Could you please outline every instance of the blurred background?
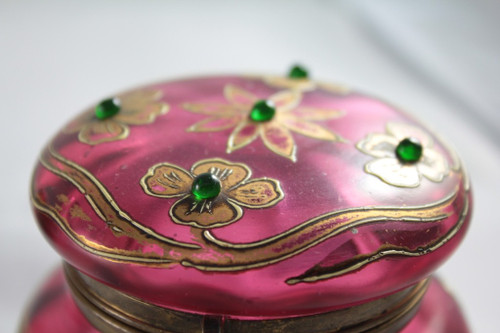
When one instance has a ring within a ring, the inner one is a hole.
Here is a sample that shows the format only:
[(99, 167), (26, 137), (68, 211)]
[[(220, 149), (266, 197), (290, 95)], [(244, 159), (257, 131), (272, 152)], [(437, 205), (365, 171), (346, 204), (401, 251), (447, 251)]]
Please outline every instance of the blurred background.
[(0, 225), (0, 332), (15, 332), (21, 313), (39, 284), (59, 262), (59, 258), (39, 233), (30, 210), (28, 188), (31, 171), (40, 151), (51, 136), (67, 121), (90, 104), (114, 93), (141, 84), (164, 79), (202, 74), (241, 73), (264, 73), (285, 74), (290, 66), (298, 61), (309, 69), (314, 78), (343, 83), (389, 100), (409, 111), (453, 143), (468, 167), (472, 180), (475, 198), (474, 215), (470, 231), (460, 249), (438, 272), (458, 299), (474, 332), (498, 332), (500, 325), (498, 309), (500, 274), (497, 254), (500, 237), (499, 213), (493, 209), (500, 204), (500, 35), (500, 1), (492, 0), (381, 0), (237, 1), (95, 0), (79, 1), (67, 0), (23, 1), (0, 0), (0, 113), (1, 176), (0, 199), (2, 218)]

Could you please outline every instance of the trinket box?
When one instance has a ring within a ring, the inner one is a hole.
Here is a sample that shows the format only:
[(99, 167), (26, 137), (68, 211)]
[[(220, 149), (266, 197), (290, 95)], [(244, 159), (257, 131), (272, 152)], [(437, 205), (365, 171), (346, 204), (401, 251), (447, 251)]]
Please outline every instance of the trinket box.
[(51, 275), (28, 310), (20, 333), (168, 332), (394, 332), (412, 333), (469, 332), (457, 305), (432, 274), (461, 242), (469, 223), (472, 202), (467, 175), (457, 154), (439, 137), (410, 116), (386, 101), (340, 86), (310, 79), (306, 70), (297, 66), (286, 77), (264, 76), (230, 76), (204, 77), (158, 83), (110, 96), (92, 106), (61, 129), (42, 152), (32, 178), (31, 198), (35, 215), (45, 236), (63, 258), (63, 266)]

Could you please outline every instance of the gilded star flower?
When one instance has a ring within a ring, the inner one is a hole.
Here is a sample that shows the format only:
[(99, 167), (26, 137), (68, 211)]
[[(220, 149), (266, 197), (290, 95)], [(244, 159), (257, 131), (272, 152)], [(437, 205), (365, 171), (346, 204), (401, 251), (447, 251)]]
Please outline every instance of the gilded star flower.
[[(296, 161), (296, 145), (290, 131), (295, 132), (314, 139), (343, 142), (342, 136), (312, 121), (321, 121), (341, 117), (344, 113), (338, 110), (326, 109), (304, 106), (300, 106), (302, 96), (301, 92), (294, 90), (286, 90), (278, 92), (264, 99), (259, 98), (251, 92), (232, 85), (227, 85), (224, 90), (224, 95), (228, 103), (185, 103), (183, 107), (192, 112), (208, 115), (209, 117), (189, 127), (187, 131), (198, 132), (220, 131), (234, 128), (227, 141), (227, 154), (248, 145), (260, 137), (267, 148), (277, 154)], [(273, 109), (272, 114), (267, 114), (265, 118), (254, 117), (253, 112), (263, 102), (267, 102), (269, 107)]]
[(117, 96), (116, 98), (120, 103), (117, 113), (104, 119), (97, 117), (95, 107), (87, 111), (68, 125), (63, 131), (67, 133), (74, 133), (79, 132), (78, 137), (81, 142), (91, 145), (95, 145), (106, 142), (121, 140), (127, 138), (130, 132), (129, 125), (144, 125), (154, 122), (157, 116), (167, 113), (169, 108), (167, 104), (158, 101), (163, 97), (161, 91), (145, 90), (141, 90)]
[(277, 180), (266, 178), (251, 179), (251, 170), (243, 163), (234, 163), (218, 158), (213, 158), (200, 161), (194, 164), (190, 171), (169, 163), (161, 163), (153, 166), (141, 180), (141, 184), (145, 192), (149, 195), (164, 198), (181, 198), (171, 206), (169, 213), (173, 221), (179, 224), (190, 225), (199, 228), (213, 228), (228, 225), (240, 219), (243, 214), (242, 207), (253, 208), (263, 208), (273, 206), (283, 199), (284, 195)]
[(373, 133), (368, 135), (357, 144), (357, 148), (361, 151), (376, 158), (365, 165), (365, 171), (378, 177), (387, 183), (395, 186), (404, 187), (419, 187), (423, 176), (434, 182), (440, 182), (449, 174), (450, 170), (449, 166), (444, 156), (434, 149), (433, 140), (428, 134), (419, 128), (408, 124), (391, 122), (386, 125), (386, 133)]

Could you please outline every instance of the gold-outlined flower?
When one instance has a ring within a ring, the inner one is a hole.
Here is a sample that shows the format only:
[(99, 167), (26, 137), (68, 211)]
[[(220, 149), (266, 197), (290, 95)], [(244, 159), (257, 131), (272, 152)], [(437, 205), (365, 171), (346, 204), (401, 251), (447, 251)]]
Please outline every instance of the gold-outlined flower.
[(154, 122), (157, 116), (167, 113), (169, 109), (168, 104), (159, 101), (162, 96), (162, 92), (155, 90), (141, 90), (116, 96), (120, 102), (120, 111), (115, 115), (105, 119), (98, 119), (93, 108), (87, 111), (70, 123), (64, 128), (63, 132), (68, 133), (74, 133), (78, 132), (78, 139), (82, 142), (91, 145), (97, 145), (101, 143), (121, 140), (127, 138), (130, 132), (129, 125), (144, 125)]
[(260, 100), (257, 96), (250, 92), (233, 85), (226, 85), (224, 89), (224, 95), (228, 103), (184, 103), (183, 107), (189, 111), (210, 116), (186, 129), (192, 132), (203, 132), (220, 131), (235, 127), (228, 139), (226, 153), (230, 153), (251, 143), (259, 136), (266, 147), (275, 153), (296, 162), (296, 145), (290, 131), (295, 132), (314, 139), (341, 142), (345, 141), (341, 136), (312, 121), (321, 121), (341, 117), (344, 113), (338, 110), (299, 106), (302, 98), (301, 92), (294, 90), (282, 90), (270, 96), (265, 100), (272, 102), (276, 111), (272, 120), (259, 122), (252, 120), (249, 115), (256, 102)]
[(321, 89), (338, 95), (345, 95), (349, 93), (351, 89), (343, 85), (315, 81), (308, 78), (293, 78), (282, 76), (263, 76), (262, 79), (266, 84), (272, 87), (284, 89), (296, 90), (304, 92), (313, 91), (317, 89)]
[[(434, 144), (432, 139), (429, 134), (417, 127), (410, 124), (389, 122), (386, 126), (386, 133), (371, 133), (357, 143), (356, 147), (361, 151), (376, 158), (365, 165), (365, 171), (378, 177), (387, 183), (394, 186), (415, 188), (420, 185), (423, 176), (434, 182), (441, 182), (449, 174), (450, 170), (448, 163), (444, 156), (433, 148)], [(396, 150), (399, 144), (404, 140), (410, 138), (417, 139), (422, 148), (421, 155), (417, 162), (405, 163), (398, 158)]]
[[(169, 214), (175, 223), (192, 226), (203, 229), (221, 227), (232, 223), (242, 218), (243, 212), (241, 207), (254, 208), (265, 208), (275, 205), (285, 197), (278, 180), (267, 178), (250, 179), (252, 171), (244, 164), (231, 162), (218, 158), (212, 158), (196, 162), (189, 171), (170, 163), (160, 163), (152, 166), (141, 180), (140, 184), (148, 195), (164, 198), (181, 198), (170, 207)], [(192, 185), (196, 177), (209, 172), (216, 177), (220, 182), (221, 187), (220, 192), (215, 198), (198, 200), (192, 193)]]

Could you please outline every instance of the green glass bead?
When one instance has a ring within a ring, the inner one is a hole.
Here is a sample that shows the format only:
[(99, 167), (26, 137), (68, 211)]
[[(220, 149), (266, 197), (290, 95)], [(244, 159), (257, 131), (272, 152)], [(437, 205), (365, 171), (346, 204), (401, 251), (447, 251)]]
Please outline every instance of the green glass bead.
[(210, 199), (214, 198), (218, 196), (221, 190), (221, 185), (220, 181), (217, 177), (210, 173), (202, 173), (195, 178), (192, 185), (191, 192), (197, 200)]
[(308, 73), (306, 69), (298, 65), (296, 65), (291, 68), (288, 76), (292, 79), (304, 79), (308, 78)]
[(406, 138), (401, 141), (396, 148), (396, 155), (401, 162), (406, 163), (415, 163), (421, 158), (422, 154), (423, 148), (421, 144), (417, 139), (413, 138)]
[(103, 120), (109, 118), (113, 116), (119, 112), (121, 107), (120, 104), (120, 100), (117, 98), (111, 98), (102, 101), (96, 106), (95, 110), (95, 114), (97, 118)]
[(274, 104), (270, 101), (266, 100), (259, 100), (254, 104), (250, 113), (250, 117), (252, 121), (259, 122), (263, 122), (271, 120), (274, 116), (276, 111)]

